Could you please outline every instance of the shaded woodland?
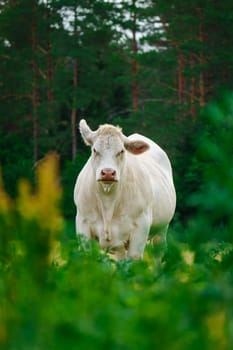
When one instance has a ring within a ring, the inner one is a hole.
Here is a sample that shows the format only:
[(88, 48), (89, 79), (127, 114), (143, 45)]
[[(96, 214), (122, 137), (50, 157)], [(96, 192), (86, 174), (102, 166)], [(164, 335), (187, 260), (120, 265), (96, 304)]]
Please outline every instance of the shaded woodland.
[(178, 0), (147, 0), (112, 1), (94, 0), (49, 0), (45, 1), (31, 0), (1, 0), (0, 6), (0, 162), (6, 187), (13, 196), (16, 192), (16, 181), (22, 177), (33, 177), (34, 167), (49, 151), (54, 150), (59, 154), (64, 186), (67, 215), (73, 215), (72, 200), (72, 188), (75, 178), (87, 156), (88, 151), (81, 141), (78, 131), (78, 121), (84, 117), (93, 128), (104, 122), (120, 125), (126, 134), (133, 132), (140, 132), (150, 137), (159, 144), (168, 152), (173, 164), (179, 199), (178, 203), (182, 202), (181, 212), (185, 216), (189, 211), (185, 206), (185, 197), (198, 183), (198, 176), (192, 176), (196, 137), (205, 125), (200, 112), (201, 108), (218, 95), (221, 88), (232, 89), (233, 59), (232, 51), (233, 46), (233, 1), (216, 2), (211, 0), (186, 2)]

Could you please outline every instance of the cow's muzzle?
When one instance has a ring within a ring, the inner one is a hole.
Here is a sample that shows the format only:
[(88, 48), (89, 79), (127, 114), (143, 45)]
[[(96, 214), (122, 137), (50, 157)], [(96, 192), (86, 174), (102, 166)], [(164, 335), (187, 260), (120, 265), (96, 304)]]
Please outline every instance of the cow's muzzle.
[(100, 179), (98, 180), (106, 182), (111, 181), (109, 182), (117, 181), (116, 176), (116, 171), (114, 169), (110, 168), (104, 168), (103, 170), (102, 168), (100, 175)]

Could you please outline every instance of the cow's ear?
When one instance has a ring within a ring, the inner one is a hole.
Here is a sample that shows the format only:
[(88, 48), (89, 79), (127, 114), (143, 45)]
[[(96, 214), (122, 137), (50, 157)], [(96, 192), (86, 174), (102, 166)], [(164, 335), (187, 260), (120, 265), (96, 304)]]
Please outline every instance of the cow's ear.
[(132, 141), (128, 141), (124, 143), (126, 150), (133, 154), (137, 155), (143, 153), (149, 149), (149, 144), (141, 140), (134, 140)]
[(95, 132), (91, 130), (84, 119), (82, 119), (79, 124), (79, 127), (81, 135), (84, 141), (87, 145), (93, 145), (95, 134)]

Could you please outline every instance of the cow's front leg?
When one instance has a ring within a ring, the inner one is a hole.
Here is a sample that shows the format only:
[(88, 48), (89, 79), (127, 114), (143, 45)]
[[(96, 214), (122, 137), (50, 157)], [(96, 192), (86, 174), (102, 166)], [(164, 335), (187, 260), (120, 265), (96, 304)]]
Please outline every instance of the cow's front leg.
[(143, 213), (135, 222), (133, 231), (132, 232), (130, 238), (128, 252), (128, 257), (134, 259), (139, 259), (143, 258), (143, 255), (145, 247), (149, 234), (151, 223), (151, 215), (148, 213)]
[(87, 238), (89, 239), (92, 238), (91, 235), (90, 227), (86, 219), (85, 219), (79, 214), (77, 214), (76, 217), (76, 235), (82, 234)]

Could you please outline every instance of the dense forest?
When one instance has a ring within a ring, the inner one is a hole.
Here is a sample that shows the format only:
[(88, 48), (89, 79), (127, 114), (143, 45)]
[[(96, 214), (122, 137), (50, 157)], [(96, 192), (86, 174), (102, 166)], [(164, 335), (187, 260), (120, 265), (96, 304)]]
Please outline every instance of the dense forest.
[(197, 0), (190, 2), (156, 0), (152, 1), (133, 0), (125, 1), (81, 0), (49, 0), (45, 1), (27, 0), (1, 0), (0, 5), (0, 119), (0, 162), (6, 187), (11, 194), (15, 195), (17, 179), (24, 177), (33, 177), (34, 167), (49, 151), (55, 150), (59, 153), (65, 192), (65, 206), (67, 215), (73, 215), (72, 188), (75, 178), (87, 156), (87, 151), (81, 141), (78, 131), (78, 120), (85, 117), (93, 128), (106, 122), (120, 125), (126, 134), (139, 131), (150, 137), (158, 143), (168, 152), (173, 164), (179, 195), (178, 206), (184, 216), (189, 213), (184, 201), (181, 209), (179, 204), (195, 184), (183, 175), (192, 172), (190, 168), (195, 152), (193, 140), (203, 125), (200, 109), (218, 94), (221, 87), (232, 88), (233, 63), (231, 54), (233, 25), (232, 17), (233, 5), (231, 1), (217, 2), (209, 0), (204, 2)]
[[(233, 1), (134, 0), (0, 0), (0, 237), (0, 348), (4, 350), (75, 349), (152, 350), (231, 350), (233, 346), (233, 174), (232, 151), (233, 119)], [(172, 164), (177, 194), (177, 211), (168, 232), (168, 243), (165, 251), (158, 245), (147, 244), (143, 260), (114, 261), (106, 252), (100, 250), (98, 242), (75, 237), (73, 191), (75, 179), (90, 153), (79, 135), (78, 126), (80, 118), (85, 118), (92, 129), (103, 123), (110, 123), (121, 126), (125, 134), (140, 132), (157, 142), (168, 154)], [(162, 262), (157, 258), (163, 253)]]

